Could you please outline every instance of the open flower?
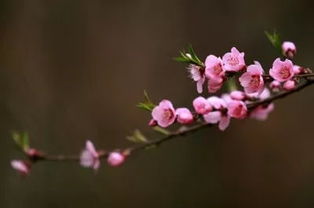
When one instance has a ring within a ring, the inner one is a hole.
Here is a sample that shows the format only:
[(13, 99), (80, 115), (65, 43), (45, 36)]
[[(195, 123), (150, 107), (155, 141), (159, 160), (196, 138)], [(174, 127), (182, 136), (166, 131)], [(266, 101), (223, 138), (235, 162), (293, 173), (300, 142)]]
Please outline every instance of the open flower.
[(203, 85), (205, 81), (205, 79), (204, 72), (203, 72), (201, 67), (193, 64), (190, 64), (188, 67), (188, 69), (190, 73), (191, 78), (196, 82), (197, 87), (197, 91), (198, 93), (202, 93), (203, 91)]
[(242, 52), (241, 54), (234, 46), (231, 50), (231, 52), (226, 53), (223, 57), (222, 59), (223, 63), (223, 69), (226, 71), (233, 72), (237, 72), (243, 69), (244, 69), (245, 65), (244, 55), (246, 55)]
[(80, 163), (83, 167), (92, 168), (95, 170), (97, 170), (100, 166), (100, 161), (99, 154), (96, 150), (92, 142), (88, 140), (87, 142), (86, 140), (86, 145), (84, 150), (82, 152), (80, 158)]
[(177, 118), (177, 122), (183, 124), (188, 124), (193, 122), (194, 118), (190, 110), (186, 108), (177, 108), (176, 111)]
[(244, 91), (248, 94), (259, 92), (260, 92), (263, 90), (264, 86), (264, 81), (262, 76), (264, 71), (261, 66), (260, 63), (256, 62), (254, 63), (256, 64), (250, 65), (247, 67), (247, 71), (241, 75), (241, 76), (239, 79), (241, 85), (244, 89)]
[(117, 152), (111, 152), (108, 156), (107, 161), (110, 166), (118, 166), (122, 164), (123, 164), (123, 163), (125, 160), (125, 155), (121, 154), (123, 153)]
[(280, 82), (283, 82), (291, 79), (294, 75), (293, 64), (290, 60), (286, 59), (285, 61), (281, 61), (278, 57), (273, 63), (272, 67), (269, 72), (270, 76), (274, 79)]
[(169, 100), (162, 100), (159, 104), (159, 105), (154, 108), (152, 112), (152, 116), (159, 126), (164, 127), (164, 128), (169, 126), (175, 122), (176, 117), (174, 108), (172, 104)]
[(257, 107), (250, 113), (250, 117), (255, 119), (258, 120), (259, 120), (263, 121), (267, 119), (270, 112), (272, 112), (274, 108), (274, 104), (273, 103), (269, 103), (271, 104), (264, 106), (266, 105), (261, 105)]
[(295, 56), (296, 52), (296, 47), (294, 43), (289, 41), (286, 41), (282, 43), (282, 51), (283, 55), (291, 59)]
[(218, 124), (218, 128), (222, 131), (223, 131), (228, 127), (230, 122), (230, 118), (229, 115), (222, 113), (224, 112), (218, 111), (213, 111), (203, 115), (203, 117), (206, 123), (215, 124), (219, 123)]
[(12, 160), (11, 163), (12, 168), (16, 170), (19, 173), (24, 176), (28, 175), (30, 171), (31, 167), (31, 165), (28, 161), (16, 160)]
[(241, 119), (245, 118), (247, 115), (247, 109), (246, 105), (243, 101), (233, 100), (231, 101), (229, 101), (227, 105), (228, 110), (228, 114), (229, 116), (234, 118)]
[(200, 114), (204, 114), (209, 113), (212, 109), (211, 105), (209, 103), (205, 98), (200, 96), (200, 97), (195, 98), (193, 101), (193, 106), (196, 112), (196, 113)]
[(213, 55), (208, 55), (205, 61), (205, 75), (207, 78), (216, 77), (220, 77), (224, 76), (224, 72), (222, 66), (222, 62), (221, 58), (217, 57)]

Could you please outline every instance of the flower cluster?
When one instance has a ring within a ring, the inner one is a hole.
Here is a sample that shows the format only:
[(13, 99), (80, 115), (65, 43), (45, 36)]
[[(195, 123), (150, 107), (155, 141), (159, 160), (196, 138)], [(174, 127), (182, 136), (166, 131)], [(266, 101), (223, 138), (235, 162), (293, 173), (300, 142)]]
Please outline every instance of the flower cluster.
[[(206, 98), (202, 96), (195, 98), (192, 103), (193, 111), (186, 108), (174, 108), (173, 104), (168, 100), (163, 100), (152, 109), (152, 120), (149, 122), (150, 126), (159, 126), (165, 128), (175, 123), (184, 124), (191, 124), (197, 122), (203, 122), (211, 124), (218, 124), (219, 130), (224, 130), (228, 127), (231, 118), (237, 119), (254, 118), (260, 120), (265, 120), (270, 112), (274, 109), (274, 104), (270, 103), (255, 107), (254, 109), (249, 109), (248, 105), (257, 101), (262, 101), (268, 98), (273, 93), (282, 90), (292, 90), (296, 87), (298, 80), (297, 75), (307, 72), (301, 67), (293, 64), (290, 59), (281, 60), (280, 58), (276, 58), (269, 70), (269, 74), (265, 74), (265, 71), (260, 63), (256, 61), (250, 65), (246, 65), (244, 53), (233, 47), (230, 52), (225, 53), (222, 58), (211, 54), (206, 58), (204, 63), (200, 62), (192, 49), (193, 54), (182, 54), (180, 61), (184, 60), (189, 64), (188, 68), (191, 78), (196, 82), (198, 94), (203, 92), (203, 85), (207, 82), (208, 93), (215, 93), (222, 88), (225, 82), (232, 82), (231, 78), (236, 78), (238, 83), (232, 83), (242, 89), (233, 89), (227, 93), (223, 93), (220, 97), (216, 96), (210, 96)], [(283, 54), (288, 58), (292, 58), (296, 52), (296, 48), (294, 43), (285, 41), (282, 45)]]

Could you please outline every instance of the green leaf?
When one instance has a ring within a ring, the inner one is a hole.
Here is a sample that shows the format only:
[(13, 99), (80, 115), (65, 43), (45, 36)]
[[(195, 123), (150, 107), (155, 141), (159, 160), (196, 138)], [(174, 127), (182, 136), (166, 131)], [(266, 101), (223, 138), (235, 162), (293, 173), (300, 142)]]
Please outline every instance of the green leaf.
[(145, 89), (144, 92), (144, 101), (137, 104), (137, 106), (138, 108), (146, 110), (151, 112), (156, 105), (153, 103), (149, 97), (147, 92), (146, 91)]
[(167, 135), (172, 134), (167, 130), (158, 126), (156, 126), (152, 128), (154, 129), (152, 130), (156, 130), (155, 131), (165, 135)]
[(21, 150), (26, 151), (29, 149), (29, 137), (27, 132), (19, 132), (16, 131), (12, 132), (12, 138), (16, 144)]
[(133, 135), (129, 136), (127, 136), (127, 140), (128, 140), (135, 143), (147, 143), (148, 141), (144, 135), (142, 134), (140, 130), (136, 129), (135, 131), (134, 129)]
[(174, 60), (180, 62), (191, 64), (193, 64), (199, 66), (204, 67), (204, 63), (199, 59), (194, 50), (192, 46), (190, 44), (187, 48), (187, 52), (183, 51), (185, 50), (179, 52), (180, 54), (180, 56), (179, 57), (175, 57)]
[(265, 34), (268, 39), (275, 48), (281, 51), (281, 42), (282, 44), (279, 34), (275, 31), (272, 33), (271, 33), (267, 31), (265, 31)]

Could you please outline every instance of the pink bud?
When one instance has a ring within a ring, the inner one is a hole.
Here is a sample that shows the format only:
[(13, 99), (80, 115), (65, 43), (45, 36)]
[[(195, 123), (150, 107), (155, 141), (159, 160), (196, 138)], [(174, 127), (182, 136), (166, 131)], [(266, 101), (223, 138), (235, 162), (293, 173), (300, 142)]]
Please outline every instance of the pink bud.
[(193, 102), (193, 106), (195, 110), (198, 114), (204, 114), (209, 113), (212, 109), (212, 108), (209, 102), (203, 97), (197, 97)]
[(151, 119), (148, 124), (150, 127), (153, 127), (157, 125), (157, 121), (153, 119)]
[(294, 89), (296, 86), (296, 82), (293, 80), (289, 80), (285, 82), (283, 86), (284, 89), (289, 91)]
[(32, 160), (36, 160), (41, 159), (43, 158), (44, 154), (36, 149), (32, 148), (30, 148), (26, 150), (27, 157), (28, 155)]
[(233, 91), (230, 93), (230, 97), (235, 100), (244, 100), (246, 97), (245, 93), (241, 91), (239, 91), (235, 90), (237, 91)]
[(273, 91), (274, 90), (280, 89), (281, 85), (281, 83), (279, 81), (275, 80), (270, 83), (270, 87)]
[(304, 72), (304, 70), (301, 66), (295, 65), (293, 67), (294, 74), (299, 74)]
[(11, 163), (12, 168), (19, 172), (20, 174), (25, 176), (28, 175), (30, 171), (31, 165), (28, 161), (16, 160), (12, 160)]
[(177, 122), (183, 124), (188, 124), (192, 123), (194, 119), (192, 114), (190, 110), (186, 108), (179, 108), (177, 109), (176, 110), (177, 118)]
[(108, 157), (107, 161), (110, 166), (118, 166), (122, 164), (125, 160), (125, 156), (119, 152), (111, 152)]
[(289, 41), (286, 41), (282, 43), (282, 51), (283, 55), (284, 55), (289, 58), (291, 59), (295, 56), (296, 52), (296, 47), (294, 43)]

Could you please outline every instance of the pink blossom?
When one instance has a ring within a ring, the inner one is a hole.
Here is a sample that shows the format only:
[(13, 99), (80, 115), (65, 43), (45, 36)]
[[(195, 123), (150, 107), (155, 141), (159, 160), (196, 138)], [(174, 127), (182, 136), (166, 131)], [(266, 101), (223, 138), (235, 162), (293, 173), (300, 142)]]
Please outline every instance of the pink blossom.
[(290, 80), (286, 81), (283, 85), (283, 87), (284, 89), (289, 91), (295, 89), (296, 85), (296, 82), (293, 80)]
[(226, 53), (223, 57), (222, 59), (223, 63), (223, 67), (224, 71), (226, 71), (237, 72), (243, 69), (244, 69), (245, 65), (244, 55), (246, 55), (242, 52), (241, 54), (234, 46), (231, 50), (231, 52)]
[(187, 124), (192, 123), (194, 119), (192, 114), (190, 110), (186, 108), (177, 108), (176, 111), (177, 118), (177, 122), (183, 124)]
[(31, 166), (29, 162), (20, 160), (12, 160), (11, 163), (12, 168), (19, 172), (21, 175), (25, 175), (24, 176), (29, 174), (30, 172), (30, 170)]
[(219, 111), (213, 111), (211, 112), (210, 112), (206, 114), (203, 115), (203, 117), (205, 121), (206, 122), (211, 124), (215, 124), (219, 122), (221, 119), (222, 113)]
[(226, 115), (222, 115), (222, 116), (219, 123), (218, 128), (222, 131), (223, 131), (229, 126), (230, 122), (230, 116)]
[(205, 98), (200, 96), (200, 97), (195, 98), (193, 101), (193, 106), (196, 112), (196, 113), (200, 114), (204, 114), (209, 113), (212, 109), (211, 105), (209, 103)]
[(88, 140), (87, 142), (86, 140), (86, 145), (84, 150), (82, 152), (80, 158), (80, 163), (83, 167), (92, 168), (96, 170), (100, 167), (100, 163), (99, 154), (96, 150), (92, 142)]
[(279, 81), (275, 80), (274, 80), (269, 84), (271, 85), (269, 85), (272, 90), (279, 90), (281, 86), (281, 83)]
[(252, 65), (250, 65), (247, 67), (247, 71), (244, 73), (243, 73), (239, 79), (241, 85), (244, 89), (245, 92), (250, 94), (251, 93), (261, 92), (263, 90), (264, 86), (264, 81), (262, 76), (264, 71), (261, 66), (258, 62), (254, 62), (256, 63)]
[(264, 88), (264, 90), (260, 93), (255, 93), (247, 95), (249, 98), (254, 99), (264, 100), (270, 97), (271, 94), (268, 88)]
[(289, 41), (286, 41), (282, 43), (282, 51), (283, 55), (284, 55), (289, 58), (291, 59), (295, 56), (296, 52), (296, 47), (294, 43)]
[(152, 127), (157, 126), (157, 121), (153, 119), (151, 119), (148, 123), (149, 126)]
[(269, 90), (270, 89), (264, 88), (265, 89), (261, 92), (263, 93), (261, 93), (256, 97), (262, 100), (264, 100), (270, 97), (271, 94)]
[(110, 166), (118, 166), (122, 164), (123, 164), (124, 160), (125, 162), (125, 157), (122, 153), (118, 152), (111, 152), (108, 157), (107, 160), (107, 161)]
[(221, 58), (217, 57), (213, 55), (208, 55), (205, 61), (205, 76), (210, 79), (210, 78), (215, 77), (220, 77), (224, 76), (224, 72), (222, 66), (222, 62)]
[(27, 155), (29, 157), (33, 160), (37, 160), (42, 158), (44, 157), (44, 153), (43, 153), (36, 149), (32, 148), (28, 148), (25, 152)]
[(286, 81), (290, 79), (294, 76), (293, 65), (293, 64), (290, 60), (286, 59), (285, 61), (281, 61), (278, 57), (273, 63), (273, 65), (269, 72), (270, 76), (274, 79), (280, 82), (282, 82)]
[(191, 77), (197, 84), (197, 91), (198, 93), (202, 93), (203, 91), (203, 85), (205, 81), (205, 78), (203, 70), (202, 72), (203, 69), (199, 66), (192, 64), (191, 63), (188, 67), (188, 69), (190, 73)]
[(294, 64), (293, 69), (295, 75), (298, 74), (302, 73), (304, 70), (301, 66), (295, 65)]
[(158, 125), (165, 128), (166, 127), (167, 127), (174, 123), (174, 122), (176, 118), (175, 113), (175, 111), (172, 104), (169, 100), (162, 100), (159, 104), (159, 105), (154, 108), (152, 112), (152, 116), (155, 121), (157, 121)]
[(242, 101), (233, 100), (229, 102), (228, 103), (228, 114), (229, 116), (234, 118), (241, 119), (245, 118), (247, 115), (247, 109), (246, 104)]
[(246, 94), (245, 93), (241, 91), (235, 90), (234, 92), (233, 90), (230, 94), (230, 97), (235, 100), (244, 100), (246, 98)]
[(274, 108), (274, 104), (272, 103), (266, 106), (261, 105), (256, 108), (250, 113), (250, 117), (255, 119), (263, 121), (267, 119), (270, 112), (272, 112)]
[(213, 108), (217, 110), (219, 110), (223, 109), (227, 107), (226, 101), (223, 99), (216, 96), (212, 96), (207, 99), (207, 100), (212, 107)]
[(203, 117), (206, 123), (214, 124), (218, 123), (218, 128), (222, 131), (224, 131), (229, 125), (230, 121), (230, 117), (228, 115), (224, 114), (220, 111), (214, 111), (203, 115)]
[(210, 93), (214, 93), (218, 91), (223, 86), (224, 80), (222, 77), (210, 76), (210, 78), (208, 78), (208, 92)]

